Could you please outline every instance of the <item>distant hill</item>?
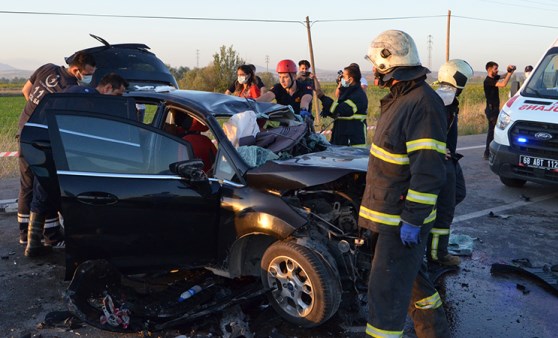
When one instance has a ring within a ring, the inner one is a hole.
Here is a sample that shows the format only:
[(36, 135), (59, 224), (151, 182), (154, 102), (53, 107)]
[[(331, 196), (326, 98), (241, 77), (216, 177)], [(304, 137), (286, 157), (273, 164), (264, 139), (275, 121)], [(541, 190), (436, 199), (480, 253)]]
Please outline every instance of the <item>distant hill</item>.
[(24, 70), (18, 69), (7, 64), (0, 63), (0, 78), (12, 79), (15, 78), (29, 78), (33, 72), (33, 71), (28, 70)]

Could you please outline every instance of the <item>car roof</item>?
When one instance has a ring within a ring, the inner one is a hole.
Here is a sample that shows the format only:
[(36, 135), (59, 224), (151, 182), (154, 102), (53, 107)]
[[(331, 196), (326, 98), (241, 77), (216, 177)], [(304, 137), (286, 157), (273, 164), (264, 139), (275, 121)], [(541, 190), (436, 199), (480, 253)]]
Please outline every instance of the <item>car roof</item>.
[(258, 114), (267, 114), (270, 118), (273, 116), (282, 116), (291, 120), (296, 118), (290, 106), (286, 106), (278, 104), (265, 102), (259, 102), (249, 99), (218, 93), (202, 91), (188, 90), (171, 90), (166, 92), (146, 91), (133, 91), (124, 95), (128, 96), (150, 98), (178, 103), (203, 113), (215, 116), (231, 116), (241, 112), (251, 110)]

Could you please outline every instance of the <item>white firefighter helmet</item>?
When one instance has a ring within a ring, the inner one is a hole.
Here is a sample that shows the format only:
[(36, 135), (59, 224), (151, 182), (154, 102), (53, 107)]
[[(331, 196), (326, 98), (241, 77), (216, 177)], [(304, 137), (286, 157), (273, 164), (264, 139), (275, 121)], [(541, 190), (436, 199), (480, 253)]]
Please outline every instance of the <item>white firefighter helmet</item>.
[(452, 59), (443, 64), (440, 68), (438, 72), (438, 83), (445, 83), (453, 86), (459, 89), (463, 89), (468, 80), (473, 77), (473, 70), (471, 66), (465, 61), (460, 59)]
[(368, 51), (367, 58), (374, 64), (376, 71), (382, 74), (386, 74), (390, 72), (396, 67), (400, 67), (421, 66), (421, 64), (416, 46), (412, 37), (403, 31), (395, 30), (388, 30), (383, 32), (372, 41)]

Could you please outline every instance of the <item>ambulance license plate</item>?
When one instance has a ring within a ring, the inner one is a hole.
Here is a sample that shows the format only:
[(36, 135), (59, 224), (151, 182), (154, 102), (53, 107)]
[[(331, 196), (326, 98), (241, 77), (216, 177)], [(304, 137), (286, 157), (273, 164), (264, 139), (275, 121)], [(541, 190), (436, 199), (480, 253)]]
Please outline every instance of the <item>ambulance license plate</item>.
[(530, 156), (520, 155), (520, 161), (519, 165), (521, 166), (525, 166), (533, 168), (537, 168), (541, 169), (550, 170), (558, 169), (558, 160), (545, 158), (534, 157)]

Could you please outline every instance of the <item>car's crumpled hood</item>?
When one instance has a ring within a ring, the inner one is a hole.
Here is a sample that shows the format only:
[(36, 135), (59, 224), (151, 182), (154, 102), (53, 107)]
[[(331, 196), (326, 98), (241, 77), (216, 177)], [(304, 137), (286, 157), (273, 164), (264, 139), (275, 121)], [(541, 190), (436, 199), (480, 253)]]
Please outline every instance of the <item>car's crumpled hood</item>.
[(356, 171), (367, 171), (369, 152), (369, 148), (361, 148), (338, 146), (332, 146), (324, 151), (301, 155), (291, 159), (276, 162), (283, 165), (300, 166), (327, 167), (342, 169), (350, 169)]
[(260, 167), (248, 171), (246, 177), (249, 185), (260, 188), (279, 189), (295, 189), (327, 183), (353, 172), (364, 173), (367, 171), (369, 152), (369, 148), (360, 148), (331, 146), (327, 150), (298, 156), (291, 159), (285, 160), (270, 161)]

